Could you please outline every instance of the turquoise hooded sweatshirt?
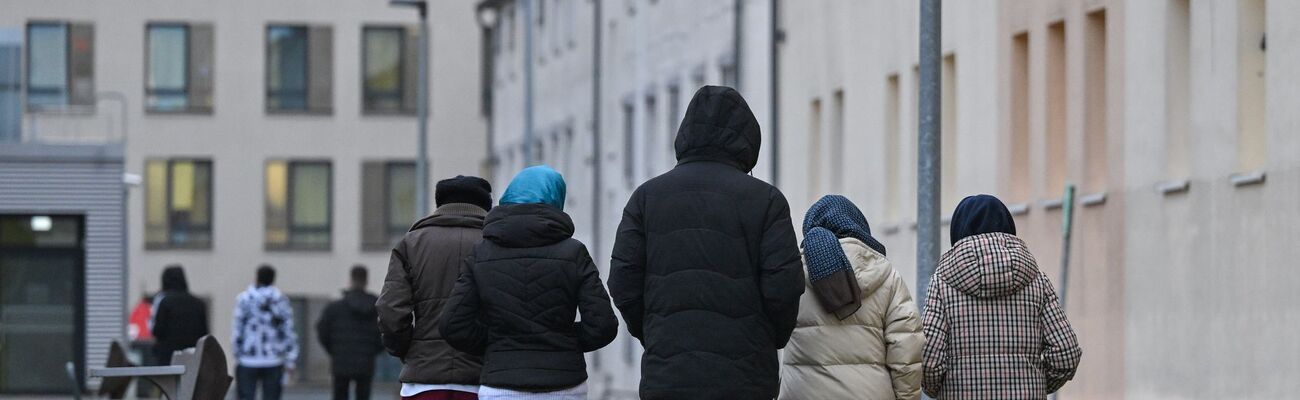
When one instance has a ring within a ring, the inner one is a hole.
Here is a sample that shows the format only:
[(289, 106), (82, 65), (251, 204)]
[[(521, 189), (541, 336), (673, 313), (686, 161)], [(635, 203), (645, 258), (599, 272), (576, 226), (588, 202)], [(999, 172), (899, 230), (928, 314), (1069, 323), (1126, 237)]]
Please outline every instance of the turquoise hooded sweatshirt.
[(516, 175), (510, 183), (499, 201), (501, 205), (514, 204), (546, 204), (563, 211), (566, 193), (566, 185), (561, 174), (548, 166), (543, 165), (525, 168)]

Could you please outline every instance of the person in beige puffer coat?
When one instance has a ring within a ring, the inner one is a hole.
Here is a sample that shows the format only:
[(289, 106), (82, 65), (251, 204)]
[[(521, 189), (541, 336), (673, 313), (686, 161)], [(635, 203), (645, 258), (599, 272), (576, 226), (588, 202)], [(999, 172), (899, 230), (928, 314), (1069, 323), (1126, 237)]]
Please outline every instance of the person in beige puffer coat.
[(797, 325), (782, 358), (780, 399), (919, 399), (922, 380), (922, 351), (924, 344), (919, 314), (906, 284), (885, 256), (885, 247), (872, 237), (865, 216), (845, 197), (832, 195), (824, 197), (811, 207), (806, 215), (804, 225), (803, 257), (806, 269), (806, 290), (801, 299)]

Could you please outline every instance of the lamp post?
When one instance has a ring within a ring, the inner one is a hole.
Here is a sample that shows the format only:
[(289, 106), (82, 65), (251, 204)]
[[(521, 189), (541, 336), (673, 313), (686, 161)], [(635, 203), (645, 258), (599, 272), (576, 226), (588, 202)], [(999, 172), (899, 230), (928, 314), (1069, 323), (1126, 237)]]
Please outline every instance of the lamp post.
[(424, 0), (388, 0), (391, 6), (415, 7), (419, 14), (419, 41), (417, 81), (417, 139), (416, 178), (417, 182), (416, 189), (416, 215), (421, 218), (429, 214), (428, 139), (428, 57), (429, 38), (427, 17), (428, 11), (428, 3)]
[(476, 5), (476, 20), (480, 27), (482, 44), (480, 48), (481, 53), (481, 111), (486, 120), (486, 143), (485, 178), (490, 182), (494, 181), (496, 158), (494, 147), (494, 117), (493, 113), (494, 91), (494, 44), (498, 14), (497, 6), (488, 2), (483, 2)]

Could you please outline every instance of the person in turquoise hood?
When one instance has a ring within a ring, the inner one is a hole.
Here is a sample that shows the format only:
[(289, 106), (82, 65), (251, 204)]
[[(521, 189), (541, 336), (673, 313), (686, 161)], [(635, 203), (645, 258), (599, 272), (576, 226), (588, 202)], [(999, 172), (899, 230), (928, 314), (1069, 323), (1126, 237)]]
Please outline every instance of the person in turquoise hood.
[(487, 215), (483, 238), (463, 267), (439, 324), (441, 334), (448, 343), (462, 352), (484, 355), (478, 397), (482, 400), (528, 399), (585, 400), (587, 375), (584, 354), (602, 348), (615, 338), (618, 327), (607, 292), (585, 245), (573, 238), (574, 223), (563, 210), (566, 189), (562, 176), (550, 167), (534, 166), (523, 170), (512, 180), (499, 202)]

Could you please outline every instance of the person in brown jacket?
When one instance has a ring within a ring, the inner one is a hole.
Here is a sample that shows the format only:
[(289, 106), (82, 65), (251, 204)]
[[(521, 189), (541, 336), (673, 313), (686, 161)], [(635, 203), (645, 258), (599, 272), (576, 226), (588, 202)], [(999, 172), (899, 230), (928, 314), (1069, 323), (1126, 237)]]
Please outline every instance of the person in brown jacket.
[(402, 381), (401, 396), (405, 399), (433, 400), (477, 398), (482, 362), (480, 357), (458, 351), (451, 347), (439, 332), (438, 321), (458, 277), (462, 259), (471, 254), (475, 245), (481, 241), (485, 217), (492, 204), (490, 184), (482, 178), (458, 176), (437, 183), (435, 194), (437, 209), (430, 215), (416, 222), (391, 253), (389, 269), (376, 305), (382, 341), (389, 354), (402, 359), (403, 367), (398, 380)]

